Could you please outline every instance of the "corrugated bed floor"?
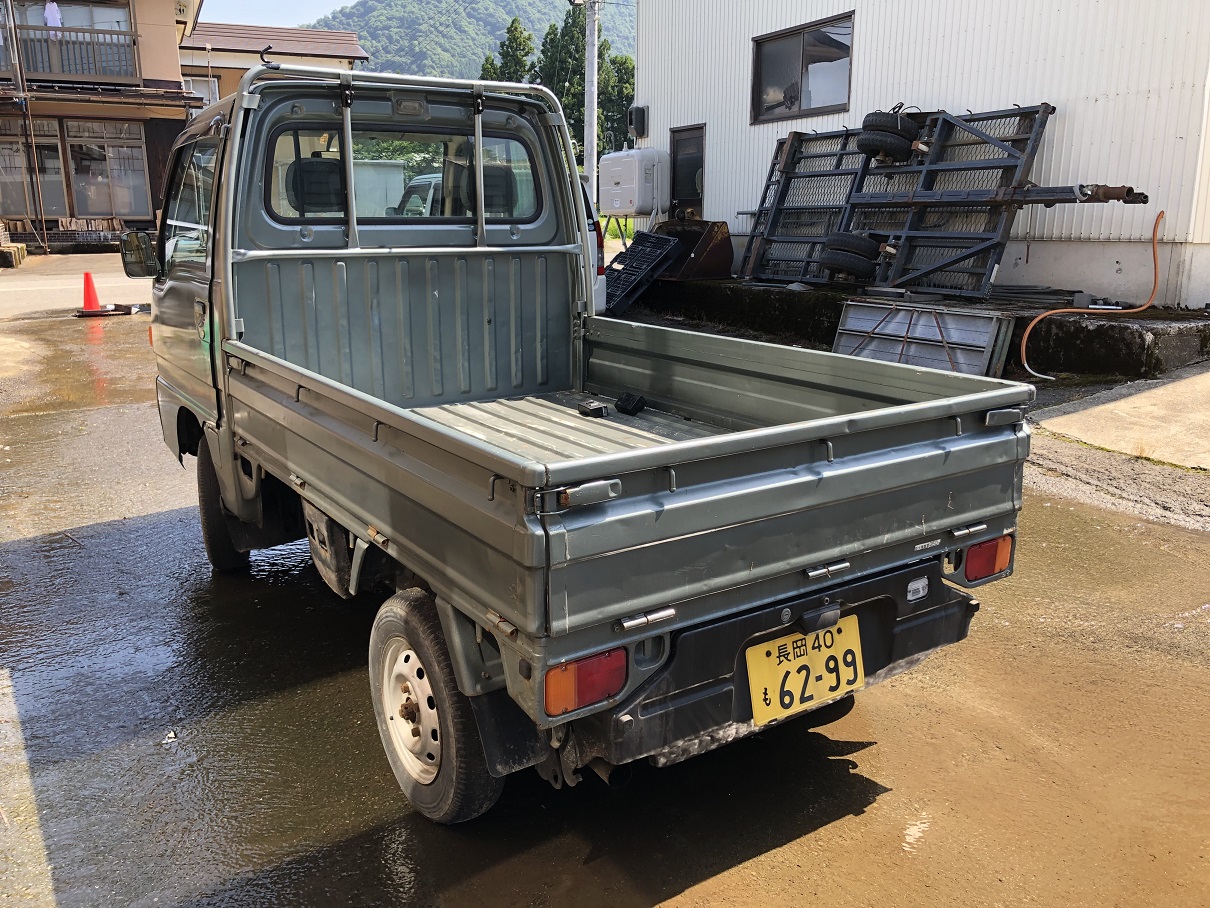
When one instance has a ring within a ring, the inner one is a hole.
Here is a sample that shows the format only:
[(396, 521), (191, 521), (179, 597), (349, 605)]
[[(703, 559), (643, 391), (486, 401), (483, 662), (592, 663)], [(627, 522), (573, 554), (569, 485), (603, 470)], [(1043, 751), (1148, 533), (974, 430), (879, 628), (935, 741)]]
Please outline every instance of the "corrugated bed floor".
[[(721, 434), (728, 430), (646, 408), (634, 417), (616, 412), (614, 399), (573, 392), (559, 392), (549, 395), (418, 408), (411, 412), (448, 428), (540, 462), (556, 462), (664, 445)], [(607, 418), (585, 417), (578, 412), (578, 403), (597, 399), (610, 405)]]

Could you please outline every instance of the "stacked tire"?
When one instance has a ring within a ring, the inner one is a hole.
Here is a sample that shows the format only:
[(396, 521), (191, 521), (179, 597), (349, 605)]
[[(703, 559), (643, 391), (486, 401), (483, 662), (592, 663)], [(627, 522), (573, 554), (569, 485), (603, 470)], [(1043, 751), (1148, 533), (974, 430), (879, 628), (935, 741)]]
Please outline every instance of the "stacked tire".
[(857, 150), (871, 158), (885, 158), (895, 162), (907, 161), (912, 156), (912, 145), (919, 136), (920, 128), (916, 122), (901, 114), (877, 111), (869, 114), (863, 119), (862, 130), (856, 141)]
[(878, 260), (881, 253), (881, 243), (866, 236), (852, 233), (838, 232), (829, 235), (826, 239), (820, 261), (821, 266), (835, 274), (848, 274), (859, 282), (871, 280), (877, 272)]

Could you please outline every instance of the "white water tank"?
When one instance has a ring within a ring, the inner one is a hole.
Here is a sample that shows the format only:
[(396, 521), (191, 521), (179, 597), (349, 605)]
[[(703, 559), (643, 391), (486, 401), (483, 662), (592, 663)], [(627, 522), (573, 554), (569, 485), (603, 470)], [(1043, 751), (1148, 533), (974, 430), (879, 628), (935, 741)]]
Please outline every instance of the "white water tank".
[(670, 203), (669, 154), (653, 148), (637, 148), (604, 155), (599, 162), (599, 190), (598, 207), (601, 218), (616, 217), (647, 216), (666, 213)]

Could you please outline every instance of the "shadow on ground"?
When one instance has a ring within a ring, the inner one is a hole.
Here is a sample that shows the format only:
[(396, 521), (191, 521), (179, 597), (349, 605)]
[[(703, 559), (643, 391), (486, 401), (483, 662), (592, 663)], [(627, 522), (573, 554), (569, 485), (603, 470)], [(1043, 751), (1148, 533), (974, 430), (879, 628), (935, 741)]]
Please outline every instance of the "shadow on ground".
[(366, 642), (379, 596), (344, 602), (324, 588), (301, 544), (255, 555), (251, 577), (212, 576), (201, 552), (194, 509), (188, 508), (0, 545), (0, 662), (11, 671), (38, 808), (59, 905), (420, 905), (446, 903), (624, 905), (658, 901), (848, 815), (860, 814), (888, 789), (861, 774), (851, 757), (871, 742), (844, 742), (792, 724), (661, 771), (640, 764), (629, 788), (615, 793), (589, 777), (577, 788), (554, 791), (530, 770), (511, 778), (498, 808), (477, 822), (454, 828), (437, 827), (409, 812), (381, 753), (365, 680)]

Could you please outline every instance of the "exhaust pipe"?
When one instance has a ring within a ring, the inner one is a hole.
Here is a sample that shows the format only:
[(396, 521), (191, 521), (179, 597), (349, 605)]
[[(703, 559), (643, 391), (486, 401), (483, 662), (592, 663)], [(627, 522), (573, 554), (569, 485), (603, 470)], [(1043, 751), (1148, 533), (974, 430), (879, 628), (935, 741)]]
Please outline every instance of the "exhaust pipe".
[(586, 766), (602, 779), (609, 788), (619, 790), (625, 787), (629, 782), (632, 776), (632, 771), (629, 766), (618, 766), (610, 763), (599, 757), (590, 761)]

